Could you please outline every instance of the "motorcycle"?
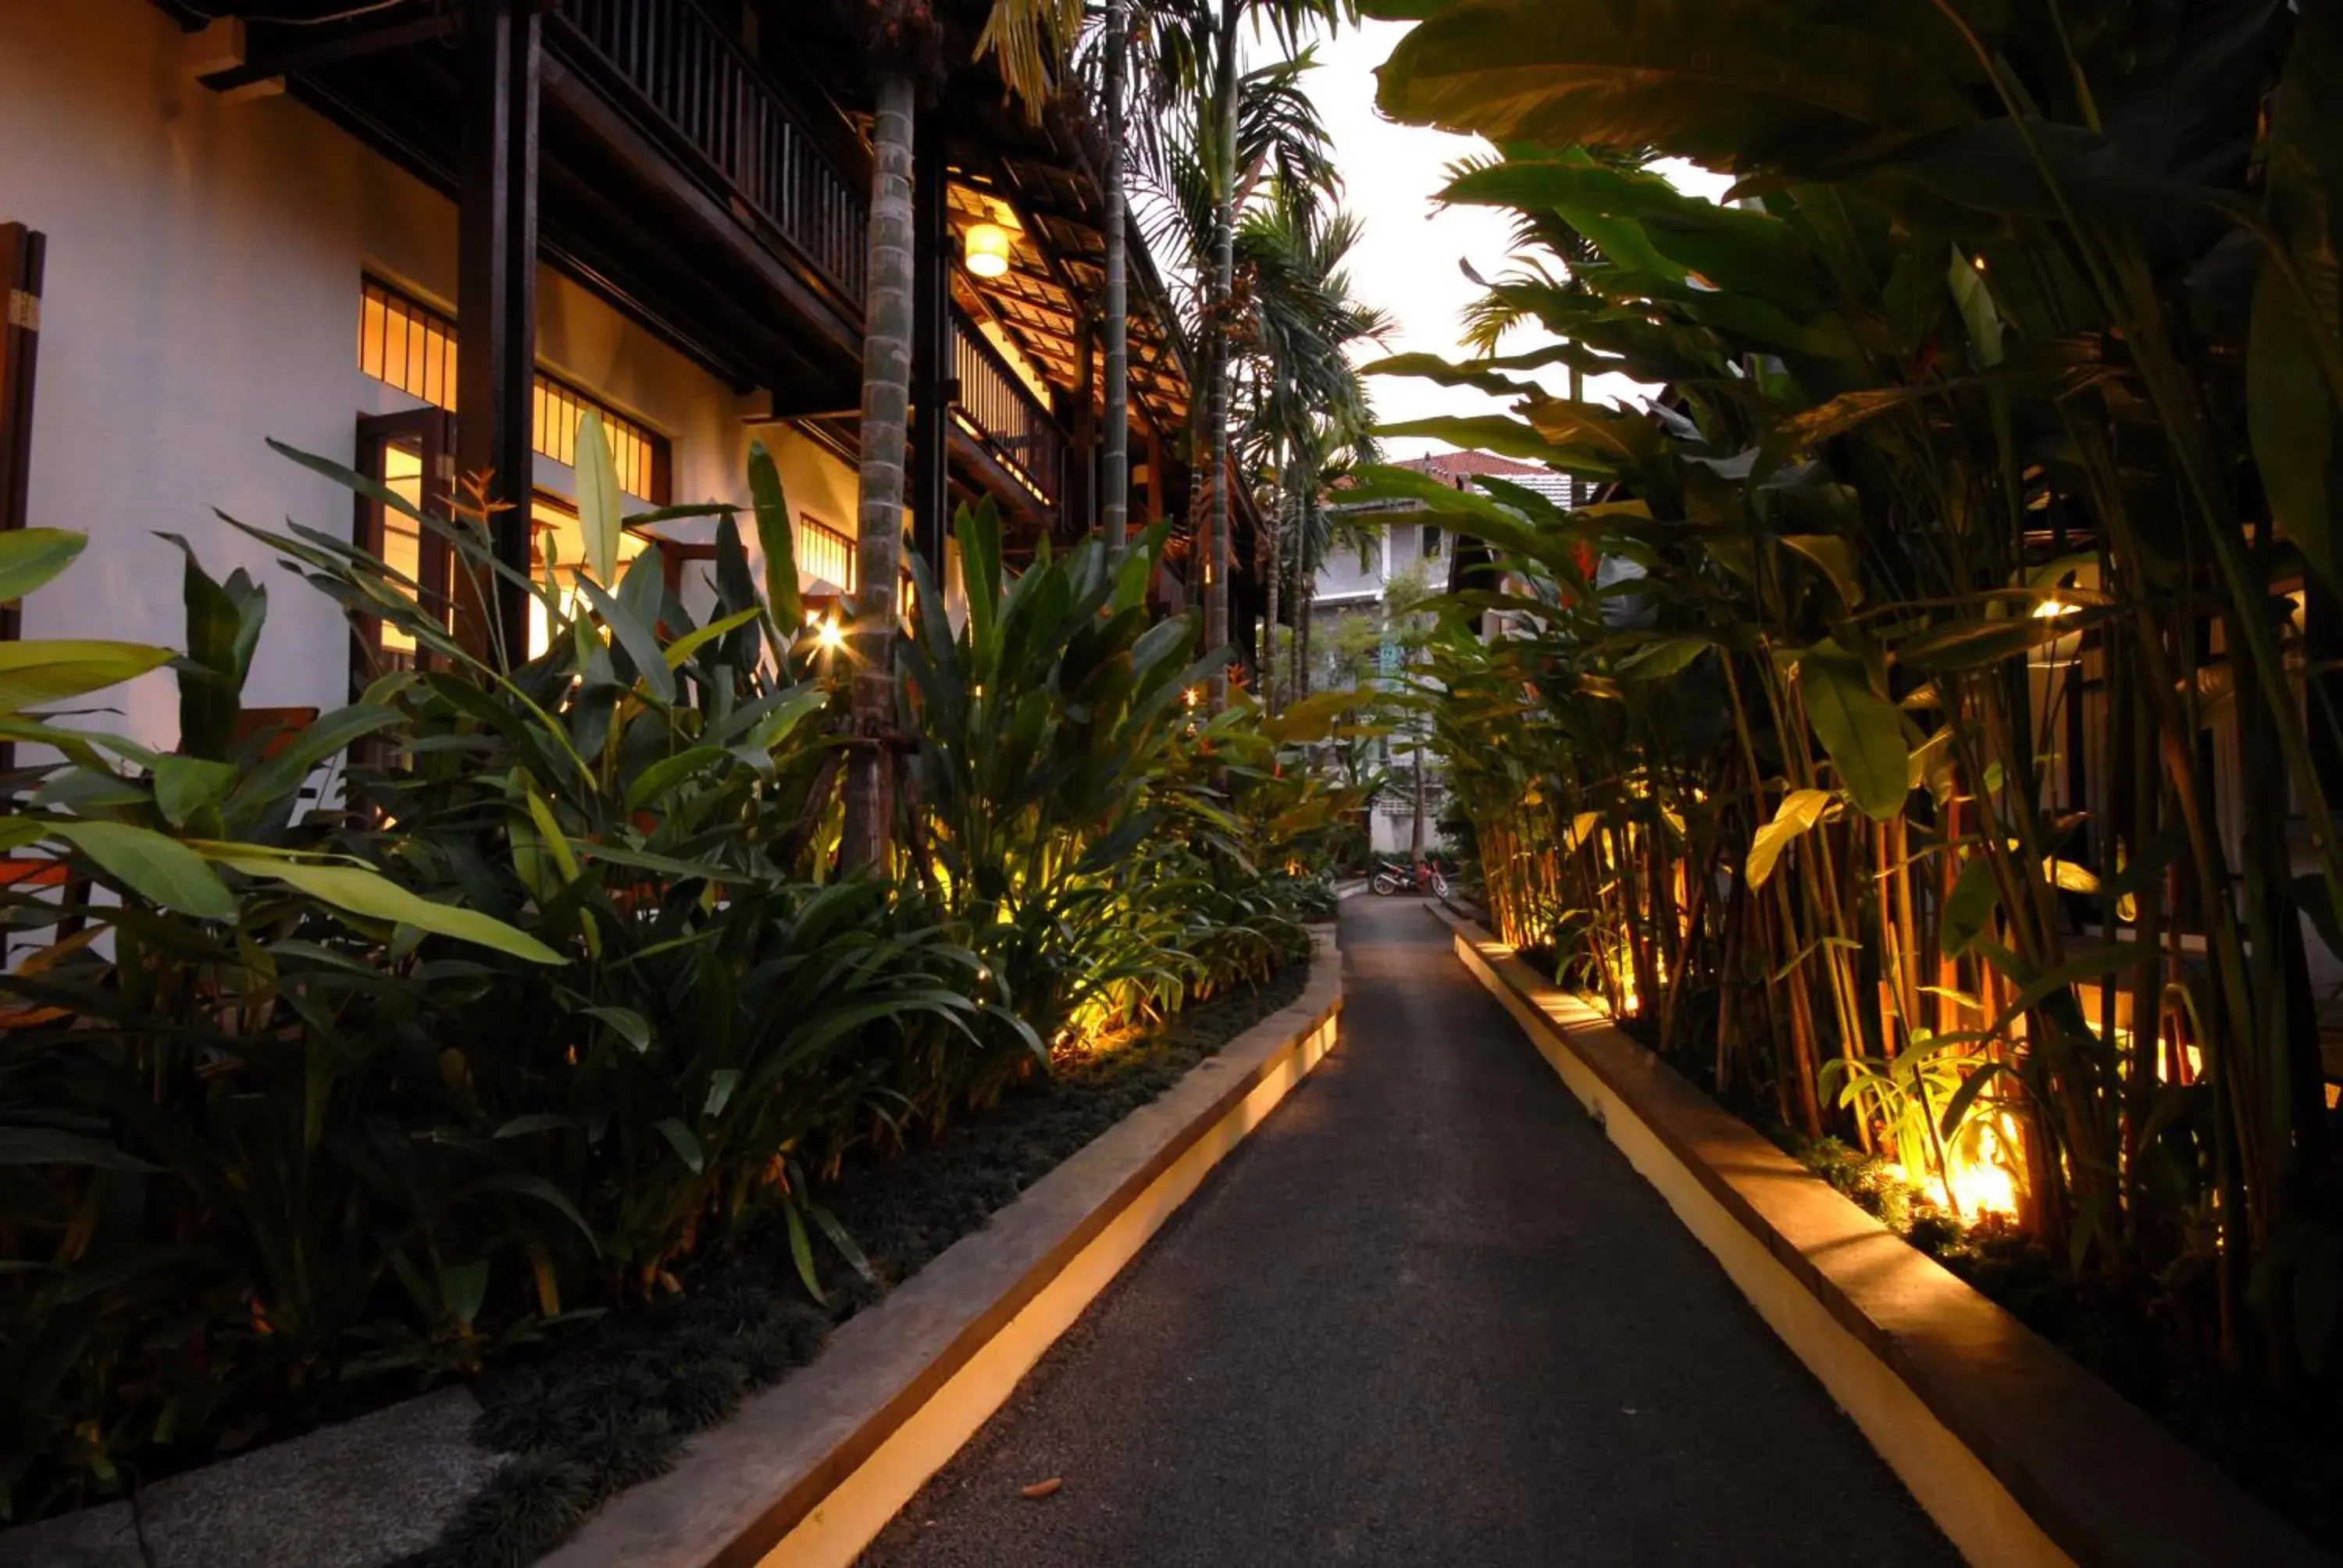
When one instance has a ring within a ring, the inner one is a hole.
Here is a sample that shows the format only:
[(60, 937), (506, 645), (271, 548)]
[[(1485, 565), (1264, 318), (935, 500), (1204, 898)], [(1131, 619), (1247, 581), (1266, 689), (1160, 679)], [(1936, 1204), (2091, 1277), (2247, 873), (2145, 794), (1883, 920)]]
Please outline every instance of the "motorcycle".
[(1386, 860), (1379, 863), (1370, 880), (1370, 890), (1378, 896), (1388, 897), (1396, 894), (1404, 887), (1444, 900), (1449, 896), (1449, 882), (1437, 866), (1428, 862), (1414, 868)]

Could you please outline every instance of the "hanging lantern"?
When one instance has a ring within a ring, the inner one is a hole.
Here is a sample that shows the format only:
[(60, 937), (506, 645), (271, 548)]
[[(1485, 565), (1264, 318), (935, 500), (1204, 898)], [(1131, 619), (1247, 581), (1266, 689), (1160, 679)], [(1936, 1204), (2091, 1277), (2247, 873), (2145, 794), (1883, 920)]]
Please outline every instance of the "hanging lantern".
[(1009, 272), (1012, 241), (1010, 232), (999, 225), (985, 222), (973, 225), (965, 231), (963, 244), (965, 262), (969, 271), (980, 277), (998, 277)]

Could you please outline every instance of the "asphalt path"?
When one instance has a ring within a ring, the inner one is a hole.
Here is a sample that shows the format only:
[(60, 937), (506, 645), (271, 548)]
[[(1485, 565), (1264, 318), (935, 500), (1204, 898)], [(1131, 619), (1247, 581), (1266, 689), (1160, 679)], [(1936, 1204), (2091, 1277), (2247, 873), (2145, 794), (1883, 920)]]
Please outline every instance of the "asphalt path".
[(1040, 1363), (1000, 1412), (890, 1524), (863, 1561), (893, 1568), (1166, 1568), (1177, 1564), (1876, 1564), (1915, 1568), (1959, 1559), (1862, 1437), (1585, 1115), (1503, 1011), (1466, 974), (1415, 898), (1342, 903), (1348, 987), (1341, 1047), (1217, 1172)]

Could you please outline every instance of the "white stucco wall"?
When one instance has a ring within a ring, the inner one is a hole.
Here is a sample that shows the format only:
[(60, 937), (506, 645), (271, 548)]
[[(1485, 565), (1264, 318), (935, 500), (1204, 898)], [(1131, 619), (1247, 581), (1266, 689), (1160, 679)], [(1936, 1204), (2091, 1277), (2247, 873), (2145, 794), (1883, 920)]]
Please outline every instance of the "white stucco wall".
[[(184, 35), (146, 0), (0, 0), (0, 219), (24, 221), (49, 236), (30, 475), (30, 521), (85, 530), (93, 542), (71, 574), (25, 603), (25, 637), (102, 636), (179, 643), (179, 557), (155, 531), (186, 534), (216, 576), (241, 564), (270, 585), (271, 612), (246, 697), (252, 704), (333, 706), (346, 699), (347, 636), (332, 604), (277, 569), (265, 548), (213, 518), (211, 507), (271, 527), (289, 518), (341, 534), (352, 518), (348, 494), (267, 452), (264, 436), (349, 462), (357, 417), (415, 405), (356, 368), (360, 276), (368, 270), (445, 309), (456, 295), (454, 205), (287, 96), (227, 103), (193, 80), (183, 60)], [(539, 355), (546, 367), (671, 438), (674, 500), (743, 500), (749, 402), (577, 284), (548, 268), (539, 278)], [(852, 472), (794, 433), (769, 427), (796, 506), (852, 533)], [(155, 745), (176, 739), (176, 686), (161, 673), (120, 691), (126, 729)], [(569, 494), (571, 471), (540, 457), (537, 482)]]

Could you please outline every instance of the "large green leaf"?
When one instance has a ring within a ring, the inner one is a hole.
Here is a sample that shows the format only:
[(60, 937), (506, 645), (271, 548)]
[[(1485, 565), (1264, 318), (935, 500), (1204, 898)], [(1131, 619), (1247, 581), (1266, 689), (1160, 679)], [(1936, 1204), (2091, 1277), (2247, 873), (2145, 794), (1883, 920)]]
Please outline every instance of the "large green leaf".
[(1577, 153), (1547, 159), (1513, 158), (1463, 173), (1443, 192), (1444, 200), (1557, 212), (1614, 266), (1680, 285), (1693, 273), (1713, 288), (1755, 297), (1803, 312), (1814, 309), (1817, 297), (1814, 267), (1790, 225), (1764, 212), (1727, 206), (1681, 192), (1657, 173), (1612, 168)]
[(377, 703), (361, 702), (331, 711), (292, 735), (279, 737), (276, 753), (249, 769), (228, 799), (231, 818), (263, 812), (296, 791), (316, 767), (359, 739), (401, 723), (405, 717), (399, 709)]
[(184, 829), (199, 814), (216, 809), (238, 779), (234, 765), (190, 757), (174, 756), (159, 759), (154, 779), (154, 800), (172, 826)]
[(178, 750), (191, 757), (217, 760), (226, 759), (241, 708), (241, 695), (266, 618), (266, 591), (238, 568), (224, 582), (213, 578), (203, 568), (192, 546), (182, 536), (161, 535), (183, 552), (182, 589), (187, 653), (178, 667), (180, 734)]
[(1716, 167), (1748, 171), (1815, 166), (1968, 123), (1976, 113), (1942, 66), (1863, 25), (1816, 22), (1790, 7), (1727, 0), (1459, 0), (1412, 30), (1380, 71), (1379, 106), (1393, 118), (1483, 136), (1499, 143), (1660, 148)]
[(614, 457), (600, 412), (588, 407), (582, 416), (576, 433), (576, 504), (581, 529), (586, 569), (596, 582), (608, 584), (615, 580), (623, 514), (623, 501)]
[(1586, 454), (1572, 451), (1544, 437), (1523, 421), (1502, 415), (1463, 417), (1445, 416), (1380, 425), (1376, 433), (1385, 437), (1426, 437), (1447, 441), (1465, 449), (1479, 449), (1589, 473), (1597, 477), (1614, 477), (1607, 467), (1585, 468)]
[(674, 702), (676, 696), (674, 671), (667, 661), (658, 641), (655, 628), (634, 614), (590, 578), (578, 578), (578, 588), (598, 613), (651, 693), (661, 702)]
[(196, 853), (177, 840), (148, 829), (117, 822), (83, 821), (56, 823), (48, 831), (86, 855), (134, 893), (159, 906), (202, 918), (232, 921), (239, 912), (236, 897)]
[(1815, 827), (1833, 799), (1828, 791), (1808, 789), (1790, 790), (1777, 809), (1775, 818), (1755, 833), (1745, 862), (1745, 878), (1750, 889), (1761, 888), (1771, 876), (1780, 857), (1792, 839)]
[(0, 643), (0, 714), (14, 714), (32, 707), (105, 689), (169, 663), (175, 656), (170, 649), (129, 642), (97, 640), (35, 639)]
[(1808, 719), (1857, 807), (1875, 820), (1890, 820), (1901, 813), (1907, 792), (1908, 752), (1897, 708), (1874, 693), (1864, 662), (1827, 641), (1808, 648), (1799, 658), (1799, 686)]
[(780, 635), (785, 638), (795, 636), (804, 618), (794, 557), (793, 524), (776, 464), (761, 440), (751, 440), (748, 466), (754, 517), (763, 564), (768, 602)]
[(373, 871), (357, 866), (281, 859), (250, 852), (241, 846), (207, 845), (205, 851), (212, 860), (255, 878), (280, 881), (342, 911), (366, 919), (407, 925), (427, 932), (467, 941), (537, 963), (561, 964), (568, 960), (530, 935), (478, 911), (429, 901)]
[(1940, 916), (1939, 946), (1946, 958), (1957, 958), (1966, 951), (1988, 928), (2000, 894), (1990, 862), (1983, 856), (1974, 856), (1965, 863)]
[(0, 602), (13, 602), (57, 577), (78, 557), (86, 543), (86, 536), (68, 530), (45, 528), (26, 528), (0, 531)]

